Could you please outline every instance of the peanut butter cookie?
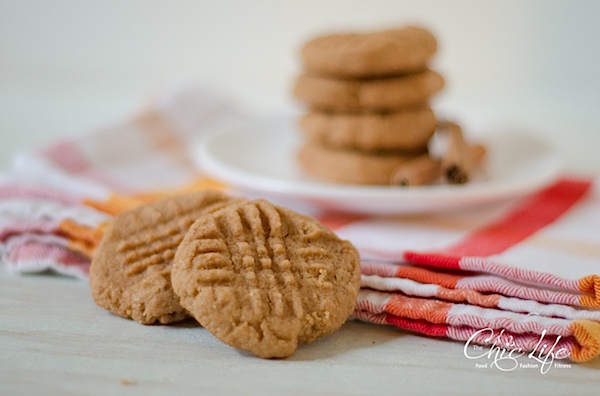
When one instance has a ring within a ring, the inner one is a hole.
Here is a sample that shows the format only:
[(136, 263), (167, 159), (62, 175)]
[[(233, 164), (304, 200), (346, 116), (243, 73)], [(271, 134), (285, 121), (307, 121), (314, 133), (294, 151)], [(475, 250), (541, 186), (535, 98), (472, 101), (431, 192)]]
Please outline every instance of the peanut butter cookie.
[(410, 73), (424, 69), (437, 50), (437, 42), (434, 36), (427, 30), (413, 25), (401, 28), (381, 31), (361, 33), (333, 34), (321, 36), (307, 42), (300, 51), (306, 69), (312, 73), (350, 78), (376, 77), (389, 75)]
[(181, 297), (180, 302), (196, 319), (200, 324), (225, 343), (263, 358), (282, 358), (291, 355), (300, 343), (307, 343), (338, 329), (352, 313), (358, 291), (360, 273), (358, 253), (350, 242), (342, 240), (316, 220), (261, 200), (228, 206), (199, 218), (192, 226), (177, 250), (172, 269), (173, 290)]
[(336, 111), (392, 111), (408, 107), (427, 105), (433, 96), (444, 87), (444, 79), (440, 74), (428, 69), (417, 73), (391, 77), (374, 79), (349, 80), (306, 73), (300, 75), (296, 80), (294, 88), (295, 97), (313, 109)]
[(381, 150), (415, 150), (426, 147), (436, 128), (437, 122), (434, 112), (428, 106), (418, 108), (412, 108), (401, 111), (386, 113), (362, 112), (332, 112), (310, 111), (300, 119), (300, 127), (308, 141), (315, 142), (328, 146), (339, 148), (357, 149), (366, 151)]
[(202, 191), (164, 199), (126, 211), (117, 216), (108, 229), (94, 254), (90, 269), (90, 289), (96, 304), (122, 317), (130, 318), (143, 324), (161, 323), (166, 324), (187, 318), (189, 315), (179, 303), (179, 299), (173, 292), (171, 284), (171, 265), (176, 249), (191, 225), (199, 216), (212, 210), (216, 210), (236, 200), (218, 191)]
[(356, 150), (338, 149), (316, 143), (306, 142), (298, 151), (298, 162), (307, 173), (317, 178), (327, 181), (350, 184), (385, 185), (389, 185), (392, 174), (398, 166), (426, 152), (426, 148), (415, 152), (402, 153), (398, 152), (368, 152)]

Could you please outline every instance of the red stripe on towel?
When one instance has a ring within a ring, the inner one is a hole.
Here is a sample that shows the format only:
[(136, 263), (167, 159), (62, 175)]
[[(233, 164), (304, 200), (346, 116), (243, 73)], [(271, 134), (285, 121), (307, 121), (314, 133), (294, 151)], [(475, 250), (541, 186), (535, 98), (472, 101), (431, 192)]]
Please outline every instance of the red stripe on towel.
[(531, 196), (507, 215), (495, 222), (474, 232), (457, 244), (447, 249), (443, 253), (453, 256), (463, 257), (468, 256), (488, 256), (501, 253), (532, 235), (541, 229), (554, 222), (580, 200), (588, 191), (591, 185), (591, 181), (585, 181), (562, 179), (552, 185)]
[(442, 268), (460, 268), (459, 262), (462, 257), (484, 257), (501, 253), (522, 241), (555, 221), (586, 195), (592, 184), (590, 180), (560, 179), (555, 183), (524, 200), (520, 205), (499, 220), (492, 223), (471, 233), (458, 243), (448, 248), (434, 252), (405, 252), (404, 258), (412, 262)]

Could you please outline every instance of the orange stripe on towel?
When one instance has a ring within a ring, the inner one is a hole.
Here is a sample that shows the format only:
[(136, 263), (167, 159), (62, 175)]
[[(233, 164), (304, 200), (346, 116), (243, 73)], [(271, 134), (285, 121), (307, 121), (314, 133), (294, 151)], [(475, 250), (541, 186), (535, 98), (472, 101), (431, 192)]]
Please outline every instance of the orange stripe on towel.
[(414, 298), (403, 296), (395, 293), (385, 305), (386, 312), (396, 316), (416, 320), (425, 320), (431, 323), (442, 324), (446, 324), (447, 315), (452, 305), (448, 303), (430, 299)]
[(436, 284), (451, 289), (455, 288), (458, 281), (464, 278), (464, 276), (431, 271), (420, 267), (404, 266), (399, 266), (396, 272), (396, 277), (409, 279), (426, 284)]
[(579, 288), (582, 293), (592, 294), (592, 296), (587, 295), (580, 298), (581, 305), (585, 307), (600, 308), (600, 276), (596, 275), (590, 275), (583, 278), (579, 280)]
[(70, 220), (65, 220), (60, 223), (58, 228), (60, 233), (68, 239), (68, 248), (73, 251), (80, 253), (89, 258), (93, 257), (93, 253), (100, 242), (109, 223), (103, 223), (95, 228), (78, 224)]
[(497, 307), (501, 296), (497, 294), (488, 295), (472, 290), (457, 290), (445, 288), (439, 288), (436, 294), (440, 299), (456, 302), (466, 302), (473, 305), (490, 308), (494, 308)]
[(575, 320), (569, 327), (577, 341), (577, 343), (571, 352), (571, 359), (576, 362), (583, 362), (588, 361), (600, 355), (600, 323), (587, 320)]

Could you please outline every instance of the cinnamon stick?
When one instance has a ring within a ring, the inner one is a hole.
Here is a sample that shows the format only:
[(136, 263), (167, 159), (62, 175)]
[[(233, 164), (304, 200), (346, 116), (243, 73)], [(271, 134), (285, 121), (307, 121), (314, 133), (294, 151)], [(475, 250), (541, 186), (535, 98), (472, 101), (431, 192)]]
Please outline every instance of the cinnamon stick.
[(442, 159), (441, 170), (443, 177), (451, 184), (463, 184), (468, 182), (470, 169), (468, 148), (463, 135), (461, 127), (457, 124), (452, 122), (448, 122), (440, 126), (448, 134), (448, 145), (446, 153)]
[(439, 179), (441, 174), (441, 161), (432, 157), (427, 154), (423, 154), (396, 167), (392, 172), (390, 178), (390, 185), (407, 186), (418, 186), (430, 184)]

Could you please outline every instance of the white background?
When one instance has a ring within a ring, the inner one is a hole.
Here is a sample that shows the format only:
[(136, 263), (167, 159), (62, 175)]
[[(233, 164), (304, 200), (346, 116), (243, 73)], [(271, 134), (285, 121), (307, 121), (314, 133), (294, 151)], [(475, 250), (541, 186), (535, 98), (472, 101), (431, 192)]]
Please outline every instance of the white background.
[(440, 48), (433, 65), (447, 80), (445, 91), (434, 103), (440, 108), (454, 108), (520, 125), (545, 138), (556, 148), (570, 170), (587, 173), (600, 171), (596, 153), (600, 151), (600, 48), (600, 1), (498, 1), (386, 0), (354, 1), (292, 0), (146, 1), (0, 0), (0, 166), (6, 168), (14, 151), (44, 144), (60, 136), (81, 133), (97, 126), (125, 118), (145, 102), (178, 81), (206, 83), (225, 93), (255, 114), (284, 112), (298, 108), (291, 95), (294, 78), (301, 69), (298, 51), (303, 42), (317, 34), (335, 31), (367, 30), (399, 26), (409, 23), (422, 24), (437, 35)]

